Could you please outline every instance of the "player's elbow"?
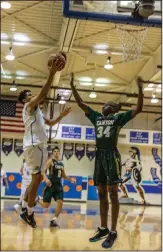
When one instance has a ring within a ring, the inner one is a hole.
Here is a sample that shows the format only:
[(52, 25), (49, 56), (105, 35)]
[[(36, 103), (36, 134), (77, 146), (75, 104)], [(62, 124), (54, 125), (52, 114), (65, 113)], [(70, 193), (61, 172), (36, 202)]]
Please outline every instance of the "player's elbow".
[(51, 121), (50, 120), (46, 120), (45, 123), (46, 125), (51, 126), (52, 126), (51, 123)]

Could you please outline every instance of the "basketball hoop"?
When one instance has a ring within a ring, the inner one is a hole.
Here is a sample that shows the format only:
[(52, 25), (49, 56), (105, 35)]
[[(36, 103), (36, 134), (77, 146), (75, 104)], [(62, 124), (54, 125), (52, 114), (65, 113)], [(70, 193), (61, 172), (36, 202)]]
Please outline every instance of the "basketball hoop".
[(120, 40), (122, 44), (122, 48), (123, 52), (122, 57), (124, 62), (127, 61), (139, 59), (140, 58), (143, 45), (143, 44), (146, 34), (148, 27), (143, 27), (145, 28), (140, 27), (132, 26), (131, 30), (127, 25), (116, 25), (117, 30)]

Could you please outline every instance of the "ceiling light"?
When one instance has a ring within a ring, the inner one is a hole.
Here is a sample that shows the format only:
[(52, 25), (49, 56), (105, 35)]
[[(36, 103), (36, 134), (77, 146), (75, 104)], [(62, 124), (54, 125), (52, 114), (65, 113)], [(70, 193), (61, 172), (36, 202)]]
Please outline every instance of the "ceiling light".
[(123, 6), (127, 6), (129, 4), (133, 2), (131, 1), (120, 1)]
[(11, 79), (12, 79), (12, 76), (6, 75), (1, 75), (2, 78)]
[(10, 91), (17, 91), (17, 87), (13, 85), (13, 86), (10, 87)]
[(92, 78), (88, 77), (79, 77), (78, 79), (80, 80), (78, 81), (82, 81), (85, 82), (83, 81), (87, 82), (91, 82), (92, 80)]
[(97, 96), (95, 92), (91, 92), (89, 96), (91, 98), (96, 98)]
[(96, 55), (97, 54), (99, 54), (103, 55), (108, 53), (108, 51), (104, 50), (95, 50)]
[(161, 93), (162, 89), (161, 91), (161, 88), (156, 88), (156, 92), (159, 93)]
[(15, 80), (14, 79), (12, 86), (10, 87), (10, 91), (14, 91), (13, 92), (17, 91), (17, 88), (15, 84)]
[(100, 50), (104, 50), (108, 48), (108, 45), (106, 44), (96, 44), (94, 47), (95, 49)]
[(17, 70), (16, 73), (18, 75), (22, 75), (24, 78), (24, 75), (28, 75), (28, 73), (24, 71), (20, 70)]
[(97, 77), (96, 82), (101, 83), (110, 83), (110, 80), (107, 78), (98, 78)]
[(1, 44), (5, 44), (6, 45), (11, 44), (7, 41), (1, 41)]
[(155, 91), (152, 95), (153, 98), (156, 98), (156, 94)]
[(9, 53), (7, 54), (5, 58), (10, 61), (14, 60), (15, 59), (15, 55), (14, 57), (12, 50), (12, 47), (9, 48)]
[(10, 2), (6, 1), (2, 1), (1, 4), (1, 8), (3, 9), (7, 9), (11, 8), (11, 6)]
[(92, 83), (86, 82), (80, 82), (80, 85), (83, 86), (92, 86)]
[(154, 87), (154, 84), (151, 83), (147, 86), (151, 88), (152, 87)]
[(22, 76), (17, 76), (16, 79), (20, 79), (21, 80), (25, 78)]
[(107, 64), (103, 67), (107, 70), (114, 68), (113, 67), (113, 65), (109, 64)]
[(59, 104), (66, 104), (66, 100), (65, 102), (63, 95), (59, 101)]
[(103, 87), (107, 85), (105, 84), (99, 83), (95, 83), (95, 86), (98, 87)]
[(154, 98), (152, 98), (151, 101), (151, 103), (158, 103), (158, 99)]
[(3, 40), (8, 39), (8, 35), (5, 33), (1, 33), (1, 40), (3, 39), (5, 39)]
[(14, 36), (14, 40), (23, 42), (27, 42), (31, 40), (29, 38), (26, 34), (16, 33)]
[(113, 66), (114, 65), (110, 64), (111, 57), (109, 56), (107, 60), (107, 64), (105, 64), (104, 68), (108, 70), (113, 68)]
[(60, 94), (64, 94), (62, 95), (65, 96), (70, 95), (72, 91), (71, 90), (63, 89), (58, 89), (58, 93)]
[(20, 46), (24, 46), (26, 44), (22, 42), (13, 42), (14, 45)]
[(145, 90), (143, 91), (153, 91), (153, 88), (149, 87), (147, 87), (143, 89)]
[(111, 55), (118, 55), (116, 56), (121, 55), (122, 55), (122, 52), (111, 52)]

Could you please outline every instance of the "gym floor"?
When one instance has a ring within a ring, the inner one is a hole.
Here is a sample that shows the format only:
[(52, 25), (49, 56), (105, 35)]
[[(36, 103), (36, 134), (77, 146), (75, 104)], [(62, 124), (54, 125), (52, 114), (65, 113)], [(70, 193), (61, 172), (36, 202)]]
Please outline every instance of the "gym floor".
[[(91, 237), (100, 223), (99, 208), (97, 202), (90, 202), (86, 204), (82, 203), (64, 203), (63, 210), (59, 221), (60, 229), (50, 228), (49, 223), (53, 216), (55, 208), (55, 203), (52, 201), (52, 207), (47, 210), (43, 210), (40, 206), (36, 206), (36, 218), (38, 226), (35, 230), (22, 223), (13, 209), (13, 205), (17, 202), (14, 200), (1, 200), (1, 250), (15, 250), (24, 251), (33, 250), (37, 251), (42, 250), (104, 250), (101, 246), (101, 241), (94, 243), (89, 243), (89, 237)], [(133, 250), (161, 251), (161, 207), (143, 206), (138, 206), (120, 205), (120, 213), (118, 221), (118, 238), (112, 250)], [(109, 228), (110, 226), (110, 212), (109, 214)]]

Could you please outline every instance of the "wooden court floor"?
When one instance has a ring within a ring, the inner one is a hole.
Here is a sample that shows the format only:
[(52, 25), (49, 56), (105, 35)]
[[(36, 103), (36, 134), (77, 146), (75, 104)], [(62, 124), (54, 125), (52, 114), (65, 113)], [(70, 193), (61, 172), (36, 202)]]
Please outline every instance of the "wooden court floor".
[[(17, 202), (13, 200), (5, 200), (1, 202), (1, 251), (12, 251), (16, 250), (23, 251), (36, 250), (34, 251), (61, 250), (87, 250), (85, 251), (106, 250), (101, 247), (101, 241), (94, 243), (90, 243), (89, 239), (94, 233), (100, 222), (98, 203), (91, 202), (87, 204), (71, 203), (64, 203), (64, 207), (60, 219), (60, 229), (49, 228), (49, 223), (53, 216), (55, 206), (54, 202), (49, 210), (44, 210), (38, 206), (36, 208), (36, 218), (38, 226), (35, 230), (22, 223), (16, 214), (13, 210), (13, 205)], [(121, 205), (120, 209), (120, 213), (118, 221), (118, 238), (112, 250), (117, 251), (139, 251), (143, 250), (152, 251), (161, 251), (161, 208), (159, 207), (129, 206)], [(109, 221), (110, 219), (110, 212), (109, 214)]]

